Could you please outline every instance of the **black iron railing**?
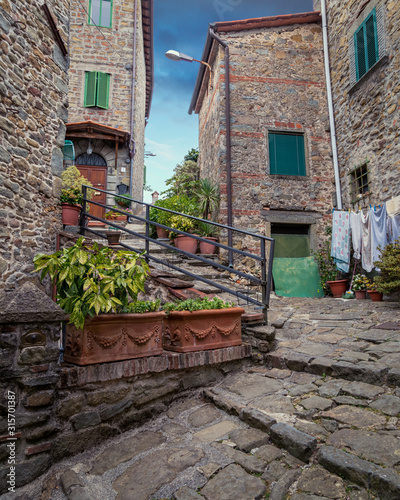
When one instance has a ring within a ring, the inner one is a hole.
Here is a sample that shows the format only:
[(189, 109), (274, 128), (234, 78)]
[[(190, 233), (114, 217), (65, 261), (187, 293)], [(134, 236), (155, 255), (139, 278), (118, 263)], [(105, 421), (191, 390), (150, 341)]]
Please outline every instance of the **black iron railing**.
[[(88, 225), (89, 220), (102, 222), (126, 234), (145, 241), (144, 259), (148, 262), (152, 261), (184, 274), (190, 277), (203, 282), (256, 306), (263, 311), (266, 319), (270, 296), (272, 280), (272, 268), (274, 249), (274, 239), (258, 234), (180, 213), (175, 211), (119, 195), (119, 198), (124, 198), (132, 203), (145, 207), (145, 217), (129, 214), (124, 210), (94, 201), (87, 198), (87, 188), (112, 196), (116, 194), (110, 192), (84, 185), (82, 188), (83, 192), (83, 201), (80, 219), (80, 234), (88, 232), (102, 238), (106, 238), (105, 234)], [(150, 242), (170, 251), (171, 245), (161, 240), (150, 237), (151, 226), (158, 227), (181, 235), (188, 236), (198, 241), (211, 242), (205, 238), (176, 229), (150, 220), (150, 208), (177, 215), (201, 222), (205, 222), (227, 232), (228, 236), (228, 241), (232, 241), (232, 235), (239, 235), (243, 237), (249, 237), (259, 242), (259, 253), (252, 253), (217, 242), (212, 242), (218, 247), (227, 252), (229, 265), (225, 265), (202, 255), (194, 254), (173, 247), (174, 251), (220, 270), (229, 272), (261, 289), (261, 299), (255, 298), (243, 291), (228, 287), (204, 277), (191, 272), (165, 259), (160, 258), (150, 253)], [(88, 210), (88, 204), (112, 210), (123, 215), (127, 215), (132, 220), (145, 224), (145, 234), (138, 233), (122, 226), (112, 220), (108, 220), (92, 215)], [(235, 261), (240, 262), (235, 256), (252, 259), (259, 264), (259, 271), (252, 274), (235, 268)], [(136, 249), (133, 245), (120, 241), (120, 246), (141, 254), (141, 249)]]

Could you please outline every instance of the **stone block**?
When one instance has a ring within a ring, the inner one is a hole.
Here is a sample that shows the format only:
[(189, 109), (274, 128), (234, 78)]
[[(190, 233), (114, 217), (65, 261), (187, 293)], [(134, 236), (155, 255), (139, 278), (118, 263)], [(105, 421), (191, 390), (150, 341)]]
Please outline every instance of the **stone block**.
[(131, 407), (133, 403), (131, 400), (127, 400), (129, 401), (123, 401), (117, 404), (107, 407), (100, 411), (100, 417), (102, 421), (107, 421), (123, 412), (127, 409)]
[(76, 415), (71, 419), (72, 424), (74, 429), (78, 430), (93, 426), (99, 424), (101, 421), (99, 414), (95, 411), (90, 411), (92, 412), (87, 412)]
[(281, 423), (276, 423), (270, 429), (270, 436), (272, 441), (277, 445), (284, 448), (297, 458), (305, 462), (307, 462), (317, 447), (317, 440), (313, 437), (303, 432), (302, 432), (287, 424)]
[(46, 406), (53, 402), (54, 395), (54, 391), (43, 391), (32, 394), (31, 396), (27, 397), (24, 406), (29, 407), (35, 407)]
[(276, 420), (267, 415), (261, 411), (255, 408), (250, 408), (246, 407), (241, 410), (239, 415), (242, 420), (253, 427), (261, 430), (265, 432), (269, 432), (271, 426), (275, 424)]

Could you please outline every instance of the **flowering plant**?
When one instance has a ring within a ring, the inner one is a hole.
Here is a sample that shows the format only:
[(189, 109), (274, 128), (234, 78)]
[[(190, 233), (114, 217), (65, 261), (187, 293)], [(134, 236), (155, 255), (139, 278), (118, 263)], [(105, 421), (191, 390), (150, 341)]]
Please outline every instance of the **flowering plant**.
[(354, 278), (352, 288), (354, 290), (358, 291), (362, 291), (367, 290), (367, 288), (371, 285), (370, 281), (365, 275), (361, 274), (358, 274), (354, 276)]
[[(92, 186), (89, 180), (84, 177), (79, 171), (76, 166), (72, 165), (62, 172), (61, 176), (62, 184), (62, 190), (60, 198), (61, 203), (76, 204), (82, 204), (83, 200), (82, 185)], [(87, 192), (87, 198), (91, 199), (93, 192), (90, 188)]]

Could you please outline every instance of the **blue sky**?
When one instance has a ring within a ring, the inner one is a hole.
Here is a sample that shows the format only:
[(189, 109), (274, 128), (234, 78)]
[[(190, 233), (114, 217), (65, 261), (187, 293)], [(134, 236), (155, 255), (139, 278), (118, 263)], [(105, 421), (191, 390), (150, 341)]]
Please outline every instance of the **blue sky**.
[(198, 71), (198, 63), (174, 62), (165, 57), (165, 52), (171, 48), (192, 56), (197, 59), (201, 58), (209, 23), (214, 22), (312, 11), (312, 0), (161, 0), (154, 0), (154, 90), (149, 122), (146, 128), (146, 150), (157, 156), (145, 158), (147, 169), (147, 184), (151, 186), (152, 192), (144, 192), (144, 200), (150, 203), (153, 190), (160, 193), (166, 189), (164, 181), (172, 176), (174, 167), (183, 160), (184, 155), (192, 148), (198, 146), (198, 118), (196, 114), (189, 115), (188, 111)]

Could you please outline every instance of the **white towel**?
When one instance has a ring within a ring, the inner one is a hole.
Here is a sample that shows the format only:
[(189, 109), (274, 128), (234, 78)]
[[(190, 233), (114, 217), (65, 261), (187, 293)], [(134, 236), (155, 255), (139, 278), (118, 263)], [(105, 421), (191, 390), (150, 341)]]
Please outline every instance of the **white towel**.
[(372, 271), (373, 267), (373, 260), (371, 240), (371, 222), (370, 215), (369, 211), (365, 215), (361, 212), (362, 239), (362, 268), (368, 272)]
[(362, 246), (362, 231), (361, 216), (361, 212), (355, 213), (357, 212), (350, 212), (350, 224), (352, 239), (352, 243), (354, 251), (353, 255), (355, 260), (360, 260), (361, 256)]

